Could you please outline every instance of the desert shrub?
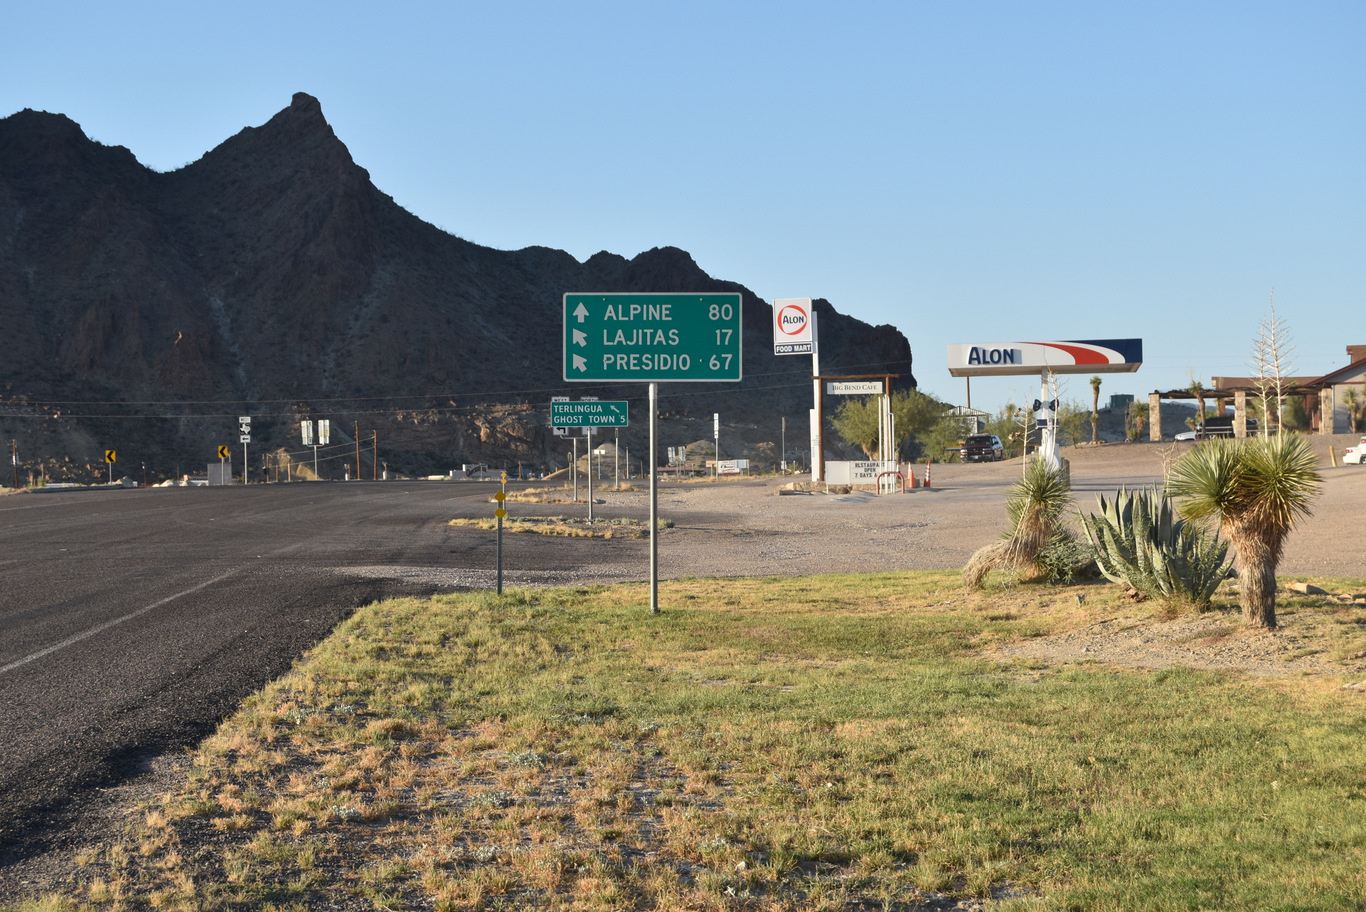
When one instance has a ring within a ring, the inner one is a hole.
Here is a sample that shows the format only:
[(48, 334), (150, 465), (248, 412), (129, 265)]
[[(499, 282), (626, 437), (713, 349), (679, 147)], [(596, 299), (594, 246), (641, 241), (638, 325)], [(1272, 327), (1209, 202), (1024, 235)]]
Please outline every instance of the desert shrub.
[(1229, 573), (1228, 544), (1202, 526), (1176, 518), (1170, 499), (1155, 490), (1142, 490), (1132, 493), (1121, 487), (1112, 502), (1098, 495), (1100, 513), (1082, 516), (1083, 527), (1100, 572), (1111, 581), (1127, 585), (1146, 596), (1174, 604), (1208, 605), (1215, 589)]
[(1035, 567), (1039, 576), (1048, 583), (1067, 585), (1099, 576), (1094, 551), (1087, 541), (1077, 536), (1064, 526), (1058, 525), (1044, 547), (1035, 558)]
[(1013, 486), (1007, 498), (1006, 505), (1012, 529), (1004, 538), (977, 550), (963, 570), (964, 586), (969, 589), (980, 589), (991, 570), (1002, 570), (1008, 583), (1022, 577), (1039, 577), (1043, 572), (1037, 561), (1057, 532), (1061, 515), (1071, 502), (1070, 486), (1067, 473), (1064, 468), (1054, 468), (1041, 459), (1033, 459), (1026, 468), (1022, 480)]

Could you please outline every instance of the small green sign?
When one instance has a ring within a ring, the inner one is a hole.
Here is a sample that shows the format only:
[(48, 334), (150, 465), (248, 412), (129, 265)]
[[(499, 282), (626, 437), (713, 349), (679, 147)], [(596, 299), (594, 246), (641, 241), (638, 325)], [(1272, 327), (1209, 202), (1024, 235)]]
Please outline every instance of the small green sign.
[(564, 295), (564, 378), (569, 381), (615, 382), (736, 382), (742, 379), (742, 299), (739, 293), (587, 293)]
[(627, 401), (556, 401), (551, 403), (551, 427), (629, 427), (629, 407)]

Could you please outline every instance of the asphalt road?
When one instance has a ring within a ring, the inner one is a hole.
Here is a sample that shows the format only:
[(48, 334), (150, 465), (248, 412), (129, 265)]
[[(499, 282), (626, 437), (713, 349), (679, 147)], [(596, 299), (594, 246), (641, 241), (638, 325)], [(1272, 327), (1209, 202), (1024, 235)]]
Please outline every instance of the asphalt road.
[[(42, 493), (0, 497), (0, 871), (12, 861), (59, 846), (80, 826), (87, 805), (101, 790), (143, 770), (154, 755), (201, 739), (247, 695), (278, 674), (354, 609), (384, 596), (425, 593), (459, 584), (459, 573), (440, 584), (418, 574), (374, 572), (377, 567), (461, 569), (474, 584), (491, 583), (496, 562), (495, 533), (453, 529), (446, 521), (454, 515), (491, 515), (493, 486), (390, 482)], [(514, 552), (537, 545), (536, 536), (506, 536), (510, 564), (555, 559)]]

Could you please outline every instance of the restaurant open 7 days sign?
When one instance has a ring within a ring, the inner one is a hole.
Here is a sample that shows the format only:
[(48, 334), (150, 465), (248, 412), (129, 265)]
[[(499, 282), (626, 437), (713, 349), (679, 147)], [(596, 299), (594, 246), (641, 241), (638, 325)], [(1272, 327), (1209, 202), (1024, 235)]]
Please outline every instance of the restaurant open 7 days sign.
[(742, 379), (742, 309), (740, 293), (570, 293), (564, 295), (564, 378), (569, 381), (615, 382), (734, 382)]

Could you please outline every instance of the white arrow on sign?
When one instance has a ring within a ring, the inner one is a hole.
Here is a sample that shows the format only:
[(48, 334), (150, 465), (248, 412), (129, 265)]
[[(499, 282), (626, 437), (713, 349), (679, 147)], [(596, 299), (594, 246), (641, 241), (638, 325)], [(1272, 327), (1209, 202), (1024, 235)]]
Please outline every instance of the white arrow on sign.
[(573, 329), (573, 342), (577, 345), (587, 347), (587, 335), (578, 329)]
[(585, 358), (577, 354), (573, 355), (573, 365), (576, 370), (587, 371), (587, 362)]
[(579, 303), (577, 307), (573, 312), (573, 315), (577, 317), (579, 323), (583, 323), (589, 314), (589, 312), (583, 303)]

